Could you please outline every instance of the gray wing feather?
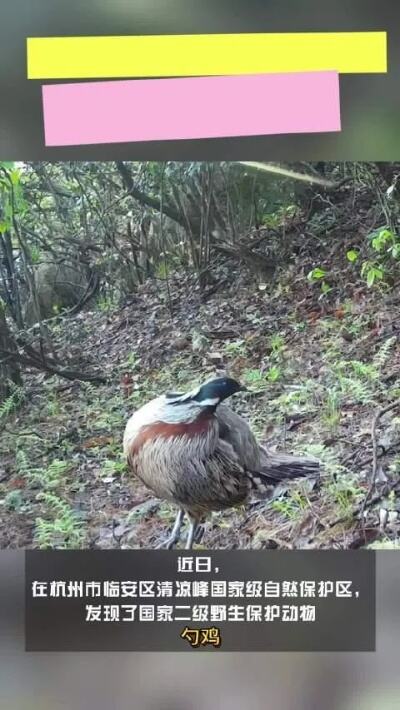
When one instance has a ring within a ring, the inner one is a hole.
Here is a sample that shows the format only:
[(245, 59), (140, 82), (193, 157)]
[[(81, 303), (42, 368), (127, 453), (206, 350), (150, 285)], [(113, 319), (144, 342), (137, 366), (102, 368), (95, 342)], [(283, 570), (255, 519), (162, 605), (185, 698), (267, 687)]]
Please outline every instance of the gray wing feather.
[(283, 453), (271, 452), (263, 446), (259, 445), (247, 422), (226, 405), (220, 405), (217, 409), (216, 414), (219, 424), (220, 438), (230, 444), (234, 450), (242, 466), (249, 472), (258, 472), (265, 483), (273, 485), (282, 480), (308, 476), (315, 476), (319, 474), (319, 461), (310, 457), (303, 457), (293, 456)]
[(220, 438), (230, 444), (235, 452), (241, 465), (247, 469), (258, 470), (260, 466), (260, 451), (258, 443), (247, 422), (241, 416), (237, 414), (226, 405), (220, 405), (216, 411), (216, 416), (219, 424)]

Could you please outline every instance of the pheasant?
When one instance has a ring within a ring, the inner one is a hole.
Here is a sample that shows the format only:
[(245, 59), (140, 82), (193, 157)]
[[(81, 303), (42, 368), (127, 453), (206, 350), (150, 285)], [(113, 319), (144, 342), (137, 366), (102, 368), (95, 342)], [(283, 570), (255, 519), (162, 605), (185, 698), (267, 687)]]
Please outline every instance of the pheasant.
[(179, 510), (171, 534), (163, 545), (169, 549), (179, 540), (185, 512), (190, 522), (185, 549), (191, 549), (200, 524), (208, 513), (234, 507), (246, 502), (254, 491), (259, 495), (266, 496), (279, 481), (317, 474), (319, 469), (318, 460), (271, 453), (259, 444), (246, 421), (222, 402), (232, 395), (244, 389), (237, 381), (228, 377), (221, 377), (210, 380), (191, 392), (183, 393), (167, 393), (152, 400), (135, 412), (127, 422), (123, 442), (124, 453), (129, 466), (139, 479), (159, 497), (179, 505)]

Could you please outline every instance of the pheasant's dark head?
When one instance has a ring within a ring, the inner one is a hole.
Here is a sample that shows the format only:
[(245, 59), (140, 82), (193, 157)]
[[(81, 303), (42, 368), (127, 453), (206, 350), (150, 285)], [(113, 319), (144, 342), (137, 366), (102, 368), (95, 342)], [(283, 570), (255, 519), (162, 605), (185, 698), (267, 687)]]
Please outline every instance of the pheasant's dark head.
[[(165, 403), (168, 410), (167, 416), (192, 416), (197, 417), (200, 410), (205, 409), (214, 410), (221, 402), (235, 393), (245, 389), (245, 388), (232, 378), (226, 377), (220, 377), (209, 381), (189, 392), (185, 393), (167, 393), (165, 396)], [(172, 410), (176, 410), (175, 415)]]
[(192, 395), (192, 399), (200, 404), (205, 406), (209, 403), (216, 406), (221, 402), (235, 393), (244, 389), (244, 387), (234, 379), (227, 377), (220, 377), (206, 382), (204, 385), (200, 386), (196, 394)]

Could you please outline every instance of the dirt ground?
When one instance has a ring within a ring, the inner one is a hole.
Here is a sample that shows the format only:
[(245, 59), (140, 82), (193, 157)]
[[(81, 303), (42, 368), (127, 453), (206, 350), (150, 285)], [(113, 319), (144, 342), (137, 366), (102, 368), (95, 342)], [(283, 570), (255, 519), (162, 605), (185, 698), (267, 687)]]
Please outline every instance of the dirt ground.
[[(395, 404), (400, 392), (399, 296), (394, 288), (387, 294), (358, 285), (342, 288), (324, 302), (303, 278), (295, 278), (290, 270), (274, 284), (261, 285), (245, 278), (240, 269), (227, 287), (204, 299), (190, 279), (176, 273), (170, 282), (170, 301), (163, 283), (149, 282), (118, 310), (83, 312), (54, 326), (53, 332), (60, 360), (73, 358), (87, 371), (102, 373), (106, 383), (70, 382), (33, 371), (26, 376), (24, 390), (2, 408), (0, 447), (0, 547), (53, 547), (150, 548), (162, 541), (171, 526), (176, 512), (173, 507), (154, 498), (127, 470), (120, 451), (125, 420), (138, 406), (165, 390), (190, 387), (216, 373), (227, 372), (243, 381), (250, 391), (233, 399), (231, 405), (249, 420), (260, 441), (279, 450), (317, 455), (323, 464), (321, 481), (300, 481), (276, 490), (272, 500), (213, 515), (206, 524), (201, 545), (207, 548), (351, 548), (398, 539), (398, 473), (400, 465), (400, 414)], [(130, 388), (122, 385), (124, 372), (133, 380)]]

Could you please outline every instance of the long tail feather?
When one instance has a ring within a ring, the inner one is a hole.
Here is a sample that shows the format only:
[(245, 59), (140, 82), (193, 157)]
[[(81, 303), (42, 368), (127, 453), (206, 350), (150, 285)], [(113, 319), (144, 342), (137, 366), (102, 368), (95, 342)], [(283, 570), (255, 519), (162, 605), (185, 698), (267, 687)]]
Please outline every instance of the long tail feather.
[(301, 457), (280, 453), (274, 453), (267, 450), (263, 447), (260, 447), (261, 453), (261, 464), (260, 469), (256, 472), (249, 472), (248, 474), (253, 488), (262, 493), (267, 492), (271, 487), (276, 485), (280, 482), (294, 479), (302, 477), (318, 477), (320, 468), (319, 460), (308, 457)]

